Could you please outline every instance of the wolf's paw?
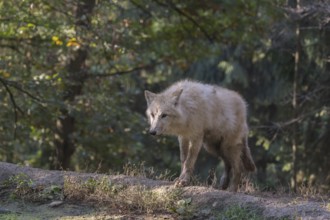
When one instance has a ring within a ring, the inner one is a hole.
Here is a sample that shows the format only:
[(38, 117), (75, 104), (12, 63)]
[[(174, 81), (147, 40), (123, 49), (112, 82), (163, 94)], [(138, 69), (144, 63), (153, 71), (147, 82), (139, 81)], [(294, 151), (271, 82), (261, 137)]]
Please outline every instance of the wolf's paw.
[(186, 174), (182, 174), (184, 175), (179, 175), (181, 176), (174, 181), (174, 186), (179, 187), (183, 187), (188, 185), (190, 181), (190, 176)]
[(238, 188), (238, 186), (236, 185), (232, 185), (229, 187), (229, 191), (232, 192), (237, 192)]
[(220, 180), (220, 189), (225, 190), (228, 188), (230, 179), (227, 177), (229, 176), (223, 175)]
[(177, 179), (176, 181), (175, 179), (174, 186), (179, 187), (183, 187), (188, 185), (189, 183), (189, 181), (182, 179)]

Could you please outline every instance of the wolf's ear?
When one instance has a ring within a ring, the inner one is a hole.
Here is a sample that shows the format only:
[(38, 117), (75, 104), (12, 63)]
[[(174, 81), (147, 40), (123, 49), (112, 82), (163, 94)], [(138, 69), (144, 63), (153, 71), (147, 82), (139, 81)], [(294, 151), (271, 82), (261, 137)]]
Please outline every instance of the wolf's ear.
[(149, 106), (153, 100), (154, 100), (157, 95), (157, 94), (151, 92), (147, 90), (144, 91), (146, 102), (147, 100), (147, 105)]
[(181, 89), (177, 90), (175, 92), (174, 91), (172, 95), (173, 99), (173, 102), (175, 106), (177, 105), (181, 95), (183, 91), (182, 87)]

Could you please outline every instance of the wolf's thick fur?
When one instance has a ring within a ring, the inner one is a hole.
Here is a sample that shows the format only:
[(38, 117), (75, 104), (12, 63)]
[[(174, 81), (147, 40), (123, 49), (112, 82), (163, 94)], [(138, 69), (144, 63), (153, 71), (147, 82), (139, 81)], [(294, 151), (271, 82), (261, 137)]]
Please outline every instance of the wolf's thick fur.
[(175, 184), (179, 186), (183, 186), (188, 184), (194, 169), (195, 162), (202, 146), (211, 154), (219, 158), (223, 159), (225, 166), (225, 171), (220, 180), (220, 186), (223, 190), (229, 187), (229, 191), (237, 191), (238, 185), (240, 181), (243, 168), (247, 171), (255, 171), (256, 167), (253, 161), (247, 141), (248, 129), (246, 118), (246, 104), (240, 95), (233, 91), (218, 86), (205, 84), (187, 80), (183, 80), (174, 84), (161, 93), (157, 94), (145, 90), (145, 97), (147, 101), (148, 107), (146, 111), (150, 126), (149, 134), (156, 135), (166, 134), (178, 136), (180, 147), (181, 169), (181, 173)]

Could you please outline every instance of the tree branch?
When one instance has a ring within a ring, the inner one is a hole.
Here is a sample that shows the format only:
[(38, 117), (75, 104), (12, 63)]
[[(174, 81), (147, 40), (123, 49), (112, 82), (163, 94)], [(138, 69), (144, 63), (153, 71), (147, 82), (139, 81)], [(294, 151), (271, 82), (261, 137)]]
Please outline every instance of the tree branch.
[(214, 39), (213, 38), (204, 27), (197, 22), (193, 17), (176, 6), (172, 1), (168, 0), (167, 0), (168, 4), (163, 3), (158, 0), (154, 0), (156, 3), (162, 6), (168, 7), (168, 6), (178, 13), (180, 15), (184, 17), (188, 20), (194, 25), (203, 33), (210, 43), (214, 43)]
[(8, 85), (7, 81), (1, 78), (0, 77), (0, 82), (2, 83), (6, 90), (9, 95), (10, 99), (14, 109), (14, 138), (16, 137), (16, 133), (18, 117), (18, 111), (23, 114), (23, 112), (17, 104), (11, 90), (10, 89)]
[(112, 72), (103, 74), (86, 74), (87, 79), (88, 78), (99, 77), (111, 77), (119, 75), (123, 75), (133, 73), (137, 71), (154, 67), (156, 65), (160, 64), (160, 61), (159, 63), (151, 64), (143, 66), (139, 66), (128, 70), (121, 70), (123, 71), (117, 70), (116, 72)]
[(12, 87), (15, 89), (31, 98), (31, 99), (40, 103), (45, 103), (41, 99), (32, 94), (28, 91), (24, 89), (16, 82), (7, 80), (0, 77), (0, 83), (4, 86), (6, 91), (9, 95), (10, 100), (13, 106), (14, 112), (14, 139), (16, 136), (16, 132), (18, 117), (18, 112), (19, 112), (23, 115), (24, 115), (24, 111), (17, 105), (15, 98), (10, 87)]
[(307, 113), (299, 115), (298, 116), (287, 121), (281, 122), (274, 122), (270, 123), (273, 125), (267, 125), (249, 126), (253, 129), (266, 129), (281, 130), (287, 127), (295, 124), (304, 120), (309, 117), (314, 115), (322, 110), (326, 110), (329, 111), (330, 109), (330, 107), (321, 107)]
[[(17, 82), (5, 80), (5, 81), (7, 84), (8, 85), (25, 94), (32, 99), (38, 102), (43, 103), (44, 103), (44, 101), (32, 94), (28, 91), (22, 88)], [(2, 80), (4, 80), (3, 78)]]
[(149, 18), (153, 17), (152, 13), (147, 10), (144, 6), (145, 5), (142, 5), (137, 2), (133, 0), (131, 0), (129, 1), (139, 9), (144, 12), (144, 13), (148, 15)]

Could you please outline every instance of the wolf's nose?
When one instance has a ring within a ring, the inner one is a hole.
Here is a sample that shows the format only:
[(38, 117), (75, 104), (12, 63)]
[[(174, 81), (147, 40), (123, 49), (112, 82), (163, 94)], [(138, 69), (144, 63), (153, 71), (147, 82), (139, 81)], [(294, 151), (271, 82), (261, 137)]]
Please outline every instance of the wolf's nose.
[(150, 129), (149, 134), (154, 135), (156, 135), (156, 131), (155, 130), (151, 130)]

